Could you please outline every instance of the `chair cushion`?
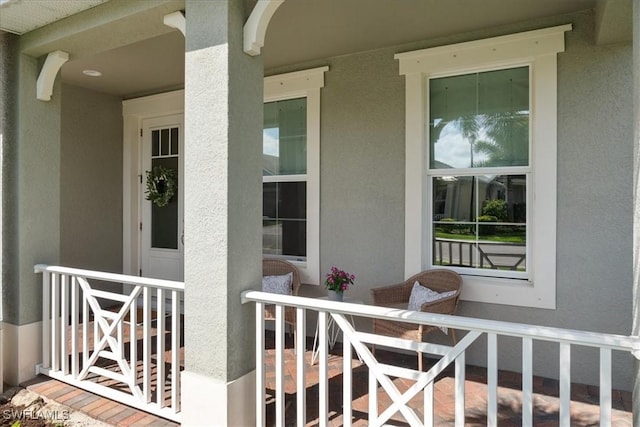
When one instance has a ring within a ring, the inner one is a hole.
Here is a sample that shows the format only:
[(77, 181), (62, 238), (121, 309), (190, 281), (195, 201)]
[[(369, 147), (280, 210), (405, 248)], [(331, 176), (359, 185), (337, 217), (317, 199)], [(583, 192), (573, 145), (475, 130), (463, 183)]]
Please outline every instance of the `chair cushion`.
[(409, 310), (420, 311), (423, 304), (452, 296), (457, 292), (454, 290), (440, 293), (429, 288), (421, 285), (417, 280), (414, 284), (411, 292), (407, 309)]
[(293, 273), (290, 272), (284, 275), (263, 276), (262, 281), (262, 291), (271, 293), (288, 295), (292, 295), (292, 289)]

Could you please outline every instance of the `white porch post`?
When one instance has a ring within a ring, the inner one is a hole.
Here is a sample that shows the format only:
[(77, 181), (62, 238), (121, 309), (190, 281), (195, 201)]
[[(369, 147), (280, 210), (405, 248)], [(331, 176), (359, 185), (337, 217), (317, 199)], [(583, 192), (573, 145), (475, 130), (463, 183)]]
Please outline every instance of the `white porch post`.
[[(633, 178), (634, 182), (633, 191), (634, 206), (633, 243), (633, 326), (633, 335), (640, 336), (640, 0), (634, 0), (633, 7), (633, 82), (634, 104), (633, 118), (634, 126), (634, 159)], [(635, 359), (635, 381), (633, 393), (633, 426), (640, 426), (640, 361)]]
[(249, 305), (240, 305), (241, 290), (258, 289), (261, 275), (261, 221), (262, 201), (261, 178), (261, 146), (263, 66), (261, 57), (251, 57), (243, 53), (242, 27), (246, 19), (243, 3), (235, 0), (215, 1), (186, 0), (185, 115), (185, 336), (186, 368), (182, 375), (182, 398), (183, 424), (188, 425), (251, 425), (255, 423), (255, 334), (254, 309)]

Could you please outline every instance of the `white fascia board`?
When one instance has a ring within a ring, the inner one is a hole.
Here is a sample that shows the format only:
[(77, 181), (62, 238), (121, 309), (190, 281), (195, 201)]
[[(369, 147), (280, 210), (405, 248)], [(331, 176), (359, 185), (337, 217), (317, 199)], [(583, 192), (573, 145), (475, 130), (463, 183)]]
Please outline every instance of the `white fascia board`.
[(527, 52), (525, 56), (533, 58), (544, 55), (554, 54), (564, 51), (564, 33), (573, 29), (571, 24), (479, 40), (396, 54), (394, 58), (399, 60), (400, 70), (401, 75), (416, 73), (431, 74), (443, 72), (454, 69), (458, 70), (466, 68), (478, 68), (490, 65), (499, 65), (503, 62), (510, 62), (516, 60), (523, 60), (523, 52)]

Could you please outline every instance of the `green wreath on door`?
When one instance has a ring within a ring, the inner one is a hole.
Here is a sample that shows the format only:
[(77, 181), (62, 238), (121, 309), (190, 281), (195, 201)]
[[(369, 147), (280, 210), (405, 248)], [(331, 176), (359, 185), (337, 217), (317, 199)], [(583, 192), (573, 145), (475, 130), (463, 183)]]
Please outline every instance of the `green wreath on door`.
[(177, 191), (176, 171), (173, 169), (166, 168), (160, 165), (157, 166), (153, 167), (151, 171), (146, 171), (146, 200), (149, 200), (159, 207), (163, 207), (169, 204)]

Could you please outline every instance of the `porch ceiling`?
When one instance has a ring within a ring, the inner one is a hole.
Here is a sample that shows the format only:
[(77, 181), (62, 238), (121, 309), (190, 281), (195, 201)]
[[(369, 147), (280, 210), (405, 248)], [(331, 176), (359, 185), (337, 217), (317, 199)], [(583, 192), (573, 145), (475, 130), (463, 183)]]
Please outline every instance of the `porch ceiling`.
[[(437, 38), (561, 14), (590, 9), (595, 9), (596, 41), (622, 41), (630, 32), (631, 24), (620, 18), (632, 0), (573, 0), (569, 1), (547, 0), (400, 0), (288, 0), (276, 11), (268, 28), (263, 53), (266, 72), (294, 64), (415, 41)], [(161, 92), (182, 87), (184, 80), (184, 40), (179, 32), (163, 26), (161, 15), (152, 17), (155, 30), (145, 30), (149, 35), (114, 49), (106, 44), (107, 49), (97, 54), (85, 54), (91, 50), (78, 43), (95, 44), (95, 34), (83, 40), (76, 34), (72, 44), (62, 40), (46, 47), (48, 52), (56, 49), (69, 50), (71, 60), (62, 67), (63, 82), (126, 98)], [(17, 11), (26, 31), (28, 8), (47, 5), (47, 22), (41, 20), (37, 26), (61, 19), (71, 13), (67, 8), (63, 15), (49, 9), (52, 4), (77, 7), (77, 12), (104, 3), (100, 8), (112, 3), (104, 0), (0, 0), (0, 30), (10, 31), (7, 11)], [(104, 74), (99, 78), (89, 78), (81, 73), (86, 69), (96, 69)], [(251, 10), (257, 0), (244, 0), (247, 11)], [(174, 5), (166, 0), (166, 9), (180, 10), (178, 2)], [(112, 34), (100, 40), (114, 39)], [(620, 36), (619, 28), (626, 28)], [(618, 31), (612, 36), (611, 29)], [(135, 20), (141, 26), (143, 21)]]

